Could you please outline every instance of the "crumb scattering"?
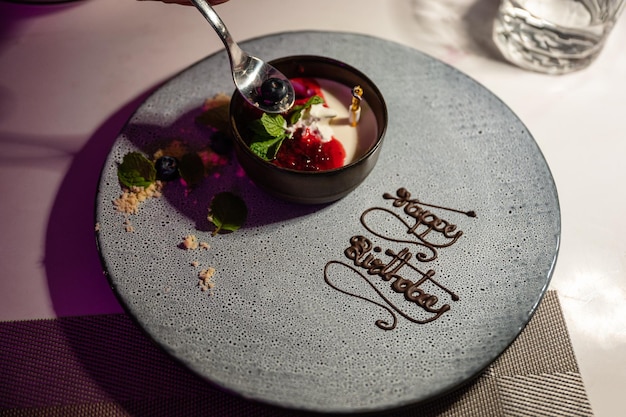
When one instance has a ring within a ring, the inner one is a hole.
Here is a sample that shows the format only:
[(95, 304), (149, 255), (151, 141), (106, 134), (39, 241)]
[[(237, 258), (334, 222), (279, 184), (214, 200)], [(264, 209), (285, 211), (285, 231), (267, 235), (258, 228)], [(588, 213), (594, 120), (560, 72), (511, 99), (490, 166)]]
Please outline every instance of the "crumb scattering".
[(157, 198), (161, 197), (161, 192), (164, 184), (160, 181), (156, 181), (147, 187), (138, 187), (124, 188), (121, 196), (114, 200), (113, 203), (117, 211), (127, 214), (136, 214), (138, 211), (140, 203), (141, 203), (150, 198)]
[(178, 139), (174, 139), (168, 143), (165, 147), (156, 151), (153, 155), (154, 160), (156, 160), (163, 156), (171, 156), (179, 159), (185, 154), (189, 152), (189, 148), (187, 143), (183, 141)]
[(125, 228), (126, 232), (127, 232), (131, 233), (135, 231), (134, 226), (131, 224), (130, 219), (126, 219), (123, 224)]
[(202, 106), (202, 110), (205, 111), (221, 106), (230, 104), (230, 96), (224, 93), (219, 93), (211, 98), (206, 99)]
[(187, 235), (183, 240), (181, 244), (182, 248), (186, 249), (187, 250), (194, 250), (198, 248), (199, 246), (198, 238), (194, 235)]
[(212, 290), (216, 286), (213, 280), (216, 270), (212, 267), (208, 267), (210, 268), (200, 271), (199, 275), (199, 280), (198, 284), (202, 291)]

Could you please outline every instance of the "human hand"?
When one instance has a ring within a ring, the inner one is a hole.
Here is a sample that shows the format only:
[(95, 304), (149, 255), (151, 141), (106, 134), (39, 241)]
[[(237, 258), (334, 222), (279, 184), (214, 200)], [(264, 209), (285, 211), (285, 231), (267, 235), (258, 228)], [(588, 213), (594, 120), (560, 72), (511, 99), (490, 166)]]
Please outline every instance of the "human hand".
[[(188, 0), (156, 0), (166, 3), (174, 4), (191, 5), (190, 1)], [(208, 0), (208, 4), (215, 5), (227, 2), (229, 0)]]

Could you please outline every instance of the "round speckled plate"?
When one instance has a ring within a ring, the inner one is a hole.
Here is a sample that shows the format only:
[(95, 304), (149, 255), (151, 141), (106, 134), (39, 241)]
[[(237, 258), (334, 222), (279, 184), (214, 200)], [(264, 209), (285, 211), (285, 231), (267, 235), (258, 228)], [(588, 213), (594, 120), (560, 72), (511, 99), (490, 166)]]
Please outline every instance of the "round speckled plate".
[[(545, 161), (532, 136), (514, 114), (494, 95), (459, 71), (410, 48), (376, 38), (346, 33), (299, 32), (273, 35), (245, 42), (245, 50), (267, 59), (304, 54), (331, 56), (359, 68), (377, 84), (387, 101), (390, 117), (384, 145), (377, 167), (359, 188), (339, 202), (322, 206), (299, 206), (272, 199), (254, 186), (233, 161), (187, 196), (179, 184), (168, 184), (162, 197), (145, 201), (137, 214), (129, 216), (134, 232), (125, 231), (125, 216), (115, 211), (112, 201), (121, 193), (115, 170), (125, 153), (135, 150), (150, 154), (162, 139), (180, 137), (194, 144), (206, 144), (206, 131), (193, 122), (205, 98), (233, 89), (225, 52), (213, 55), (177, 75), (147, 99), (122, 130), (103, 168), (97, 201), (98, 242), (105, 269), (113, 287), (130, 314), (170, 354), (213, 383), (243, 397), (285, 407), (323, 412), (362, 412), (389, 409), (423, 401), (449, 391), (470, 380), (502, 353), (528, 322), (549, 283), (557, 255), (560, 233), (560, 213), (555, 185)], [(238, 232), (212, 237), (206, 214), (212, 196), (225, 189), (242, 195), (250, 209), (247, 224)], [(216, 269), (213, 293), (199, 290), (198, 272), (211, 267)], [(210, 249), (183, 250), (178, 245), (189, 233), (210, 244)], [(402, 187), (409, 191), (413, 202), (389, 200)], [(367, 255), (380, 260), (377, 268), (365, 263)], [(457, 226), (445, 231), (437, 219)], [(476, 218), (463, 213), (472, 210)]]

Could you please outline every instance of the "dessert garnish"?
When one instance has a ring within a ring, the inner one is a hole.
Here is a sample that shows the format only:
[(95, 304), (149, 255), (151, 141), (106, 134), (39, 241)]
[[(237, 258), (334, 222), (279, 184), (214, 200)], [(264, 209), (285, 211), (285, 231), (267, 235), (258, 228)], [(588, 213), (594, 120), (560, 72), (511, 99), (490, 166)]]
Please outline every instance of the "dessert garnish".
[[(464, 211), (427, 203), (411, 197), (411, 193), (404, 188), (399, 188), (394, 196), (388, 193), (383, 194), (383, 200), (392, 200), (391, 208), (381, 207), (370, 207), (363, 212), (360, 218), (361, 225), (373, 236), (357, 235), (350, 237), (350, 246), (344, 250), (344, 255), (349, 261), (330, 260), (324, 268), (324, 279), (329, 286), (342, 293), (373, 304), (385, 310), (391, 317), (391, 321), (380, 319), (375, 321), (375, 325), (384, 330), (392, 330), (397, 326), (398, 315), (416, 324), (426, 324), (438, 319), (452, 308), (450, 304), (440, 299), (443, 298), (457, 303), (461, 298), (450, 289), (437, 277), (434, 269), (423, 267), (436, 259), (439, 249), (444, 249), (456, 243), (463, 233), (456, 225), (429, 211), (426, 207), (475, 218), (477, 214), (473, 211)], [(369, 295), (354, 291), (354, 286), (347, 286), (335, 281), (332, 271), (338, 268), (348, 269), (356, 281), (365, 281), (368, 285), (362, 287), (371, 290)], [(387, 220), (395, 223), (407, 233), (398, 237), (384, 228), (377, 229), (366, 220), (374, 212), (386, 216)]]
[(179, 163), (175, 157), (166, 155), (159, 158), (155, 161), (156, 178), (162, 181), (171, 181), (179, 177), (180, 175), (178, 167)]
[(275, 159), (279, 149), (285, 139), (291, 138), (294, 130), (289, 128), (289, 125), (293, 126), (301, 119), (304, 111), (309, 109), (316, 104), (321, 104), (325, 101), (319, 96), (312, 96), (304, 104), (295, 105), (287, 116), (289, 124), (283, 115), (263, 113), (261, 117), (253, 121), (250, 126), (254, 134), (254, 137), (249, 146), (252, 152), (266, 161), (270, 161)]
[[(146, 187), (135, 186), (128, 188), (123, 186), (122, 194), (112, 202), (118, 212), (128, 215), (135, 214), (139, 211), (139, 205), (146, 200), (152, 198), (157, 198), (161, 196), (161, 191), (163, 186), (162, 182), (158, 180)], [(130, 227), (130, 223), (125, 222), (126, 230), (131, 233), (134, 229)]]
[(145, 188), (155, 182), (156, 178), (156, 170), (153, 163), (142, 154), (138, 152), (130, 152), (123, 157), (123, 161), (118, 167), (117, 175), (120, 183), (130, 189), (134, 187), (141, 187)]
[(232, 137), (228, 134), (221, 131), (217, 131), (210, 135), (210, 146), (216, 154), (224, 156), (230, 154), (233, 149), (233, 142)]
[(208, 220), (214, 224), (216, 228), (213, 232), (214, 236), (219, 233), (224, 231), (231, 232), (238, 230), (245, 222), (247, 215), (247, 207), (244, 201), (238, 196), (230, 192), (221, 192), (214, 196), (209, 207)]
[[(329, 107), (322, 90), (316, 79), (310, 78), (295, 78), (291, 80), (296, 92), (296, 100), (294, 106), (285, 114), (273, 114), (263, 113), (260, 118), (254, 120), (249, 124), (253, 135), (249, 142), (249, 147), (251, 151), (262, 159), (273, 163), (278, 166), (291, 169), (306, 171), (320, 171), (338, 168), (344, 165), (346, 156), (342, 143), (335, 138), (331, 124), (337, 116), (337, 112)], [(360, 116), (363, 91), (360, 86), (355, 86), (352, 90), (352, 101), (349, 107), (349, 124), (354, 128), (357, 124)]]
[(210, 291), (212, 295), (212, 291), (215, 286), (213, 279), (216, 272), (215, 268), (211, 267), (201, 270), (198, 274), (199, 282), (198, 280), (198, 285), (202, 291)]
[[(124, 156), (122, 162), (118, 165), (117, 176), (122, 188), (122, 194), (112, 202), (117, 211), (128, 215), (137, 213), (140, 203), (152, 197), (159, 197), (161, 192), (162, 184), (157, 178), (156, 170), (152, 162), (139, 152), (130, 152)], [(133, 229), (129, 222), (125, 227), (128, 232), (132, 232)]]
[[(208, 129), (209, 145), (192, 148), (183, 139), (170, 139), (154, 153), (152, 159), (137, 151), (127, 153), (118, 167), (117, 175), (122, 189), (122, 195), (112, 202), (118, 211), (128, 215), (136, 214), (139, 208), (139, 204), (149, 198), (160, 196), (162, 189), (166, 183), (178, 181), (186, 188), (185, 195), (209, 178), (211, 173), (227, 163), (232, 146), (228, 116), (230, 97), (219, 94), (203, 103), (202, 114), (196, 117), (196, 122)], [(210, 206), (208, 219), (216, 226), (214, 234), (224, 231), (234, 231), (239, 229), (247, 218), (247, 207), (241, 198), (230, 192), (223, 192), (214, 197)], [(183, 246), (188, 249), (193, 246), (193, 241), (186, 238), (186, 242)], [(132, 231), (129, 223), (125, 223), (127, 230)]]
[(260, 93), (261, 99), (265, 105), (274, 105), (283, 101), (287, 97), (289, 90), (288, 81), (278, 78), (267, 78), (262, 84), (260, 88)]
[(205, 101), (202, 107), (202, 113), (197, 116), (195, 120), (198, 124), (209, 127), (214, 130), (228, 134), (230, 133), (229, 109), (230, 101), (230, 97), (224, 94), (218, 94), (213, 97)]
[(363, 89), (359, 86), (355, 86), (352, 90), (352, 99), (350, 107), (350, 112), (349, 119), (351, 127), (356, 127), (360, 119), (361, 111), (361, 104), (363, 93)]
[(281, 100), (266, 102), (258, 95), (264, 80), (276, 78), (286, 78), (283, 74), (273, 66), (254, 56), (248, 54), (238, 45), (230, 34), (224, 23), (207, 0), (190, 0), (216, 31), (223, 43), (228, 53), (228, 57), (230, 61), (233, 80), (241, 96), (250, 104), (256, 106), (264, 112), (279, 113), (286, 111), (292, 106), (294, 97), (293, 90), (290, 84), (286, 82), (287, 92)]
[(187, 186), (192, 188), (197, 186), (204, 179), (205, 173), (205, 166), (201, 157), (197, 152), (191, 152), (183, 155), (180, 160), (178, 169), (181, 177), (185, 182)]
[(314, 105), (324, 105), (324, 98), (319, 95), (314, 95), (306, 100), (304, 103), (296, 105), (293, 107), (289, 114), (289, 123), (294, 126), (302, 117), (303, 112), (308, 109), (309, 109)]
[(180, 245), (181, 248), (187, 250), (194, 250), (198, 248), (199, 246), (199, 241), (196, 235), (186, 235)]

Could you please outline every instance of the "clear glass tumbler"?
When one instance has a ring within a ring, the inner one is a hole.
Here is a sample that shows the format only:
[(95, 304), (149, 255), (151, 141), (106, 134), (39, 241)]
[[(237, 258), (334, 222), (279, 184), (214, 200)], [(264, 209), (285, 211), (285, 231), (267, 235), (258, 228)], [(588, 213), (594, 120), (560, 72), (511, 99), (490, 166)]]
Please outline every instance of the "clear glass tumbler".
[(626, 0), (502, 0), (493, 28), (493, 39), (500, 51), (508, 61), (522, 68), (550, 74), (563, 74), (585, 68), (598, 56), (622, 10)]

